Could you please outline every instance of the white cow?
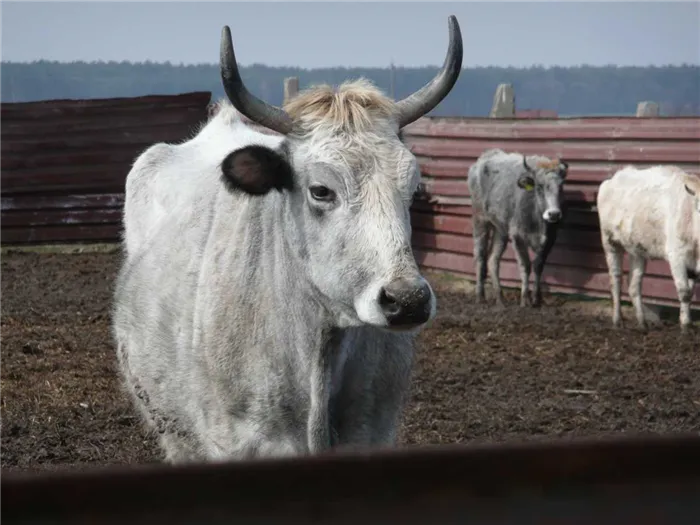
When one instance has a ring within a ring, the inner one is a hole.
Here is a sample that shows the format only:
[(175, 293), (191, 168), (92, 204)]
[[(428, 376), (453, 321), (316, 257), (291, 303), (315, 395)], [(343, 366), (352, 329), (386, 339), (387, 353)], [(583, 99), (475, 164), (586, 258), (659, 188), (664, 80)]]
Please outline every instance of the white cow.
[(680, 325), (684, 331), (690, 323), (690, 305), (693, 294), (695, 281), (700, 271), (700, 178), (673, 166), (658, 166), (642, 169), (628, 165), (600, 185), (597, 197), (597, 205), (603, 246), (610, 275), (613, 306), (613, 322), (615, 326), (621, 326), (620, 293), (623, 254), (628, 251), (630, 258), (629, 294), (634, 306), (638, 323), (642, 329), (646, 325), (642, 301), (641, 286), (647, 259), (663, 259), (668, 260), (680, 302)]
[[(411, 247), (410, 204), (421, 177), (416, 159), (397, 136), (400, 129), (433, 109), (452, 89), (461, 70), (462, 42), (456, 18), (450, 17), (450, 44), (444, 66), (433, 81), (406, 99), (395, 102), (364, 80), (347, 83), (336, 89), (323, 85), (301, 93), (282, 108), (270, 106), (247, 91), (239, 75), (228, 26), (222, 31), (221, 74), (228, 98), (194, 138), (178, 145), (156, 144), (139, 156), (127, 178), (124, 217), (126, 257), (116, 285), (113, 326), (120, 369), (127, 389), (148, 427), (159, 434), (167, 462), (203, 461), (317, 453), (336, 446), (394, 445), (399, 417), (409, 383), (416, 332), (435, 316), (436, 302), (432, 289), (420, 274)], [(265, 134), (242, 121), (239, 114), (279, 134)]]

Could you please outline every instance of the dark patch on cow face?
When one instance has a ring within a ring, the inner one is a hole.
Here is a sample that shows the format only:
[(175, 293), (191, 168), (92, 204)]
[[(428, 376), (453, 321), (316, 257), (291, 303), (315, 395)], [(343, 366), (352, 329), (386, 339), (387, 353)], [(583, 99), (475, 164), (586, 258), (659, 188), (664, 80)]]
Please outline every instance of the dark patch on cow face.
[(222, 180), (230, 192), (242, 192), (252, 195), (263, 195), (274, 189), (281, 192), (285, 189), (289, 190), (293, 189), (294, 179), (293, 170), (291, 166), (283, 152), (278, 152), (266, 147), (258, 145), (251, 145), (234, 151), (228, 154), (221, 165)]
[(698, 278), (698, 274), (695, 270), (688, 268), (687, 270), (686, 268), (687, 278), (690, 280), (695, 280)]

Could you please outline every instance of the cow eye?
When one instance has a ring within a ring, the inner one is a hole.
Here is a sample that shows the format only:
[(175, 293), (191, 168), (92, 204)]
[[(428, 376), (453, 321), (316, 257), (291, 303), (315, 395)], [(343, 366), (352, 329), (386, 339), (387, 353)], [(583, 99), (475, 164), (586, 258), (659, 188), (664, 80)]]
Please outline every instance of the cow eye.
[(325, 202), (329, 202), (335, 200), (335, 194), (330, 188), (323, 186), (319, 185), (317, 186), (313, 186), (309, 188), (310, 193), (314, 200)]

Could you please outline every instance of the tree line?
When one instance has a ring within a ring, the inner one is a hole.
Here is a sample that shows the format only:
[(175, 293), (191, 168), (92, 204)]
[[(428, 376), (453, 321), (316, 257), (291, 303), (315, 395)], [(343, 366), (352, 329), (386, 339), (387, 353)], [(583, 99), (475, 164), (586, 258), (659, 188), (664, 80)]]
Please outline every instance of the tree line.
[[(501, 83), (510, 83), (514, 86), (517, 109), (547, 109), (556, 111), (560, 116), (587, 115), (634, 115), (638, 102), (648, 100), (659, 102), (662, 115), (700, 115), (700, 67), (688, 65), (676, 66), (647, 67), (587, 66), (546, 68), (537, 66), (527, 68), (499, 67), (465, 68), (453, 90), (431, 114), (437, 116), (462, 116), (485, 117), (490, 111), (496, 87)], [(176, 94), (194, 91), (211, 91), (214, 100), (224, 96), (218, 66), (214, 64), (188, 65), (147, 62), (75, 62), (65, 63), (41, 60), (29, 63), (2, 62), (1, 102), (18, 102), (68, 98), (75, 99), (126, 97), (159, 94)], [(345, 80), (362, 76), (371, 80), (381, 89), (399, 99), (419, 89), (435, 75), (437, 67), (405, 68), (396, 66), (392, 75), (391, 68), (329, 68), (307, 69), (253, 65), (241, 67), (241, 76), (251, 91), (267, 102), (278, 105), (282, 103), (284, 77), (299, 76), (300, 88), (321, 83), (336, 85)]]

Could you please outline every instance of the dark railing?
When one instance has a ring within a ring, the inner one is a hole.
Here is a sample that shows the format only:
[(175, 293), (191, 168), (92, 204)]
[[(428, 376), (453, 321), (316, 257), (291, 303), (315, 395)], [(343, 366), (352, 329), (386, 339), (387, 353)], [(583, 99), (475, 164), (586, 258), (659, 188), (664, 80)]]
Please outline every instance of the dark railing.
[(79, 473), (32, 475), (2, 475), (2, 518), (4, 524), (204, 524), (323, 524), (400, 525), (495, 524), (667, 525), (699, 523), (700, 517), (700, 436), (620, 437), (614, 439), (547, 442), (512, 445), (469, 446), (463, 445), (367, 452), (349, 451), (313, 457), (177, 466), (144, 465), (130, 468), (102, 468)]

